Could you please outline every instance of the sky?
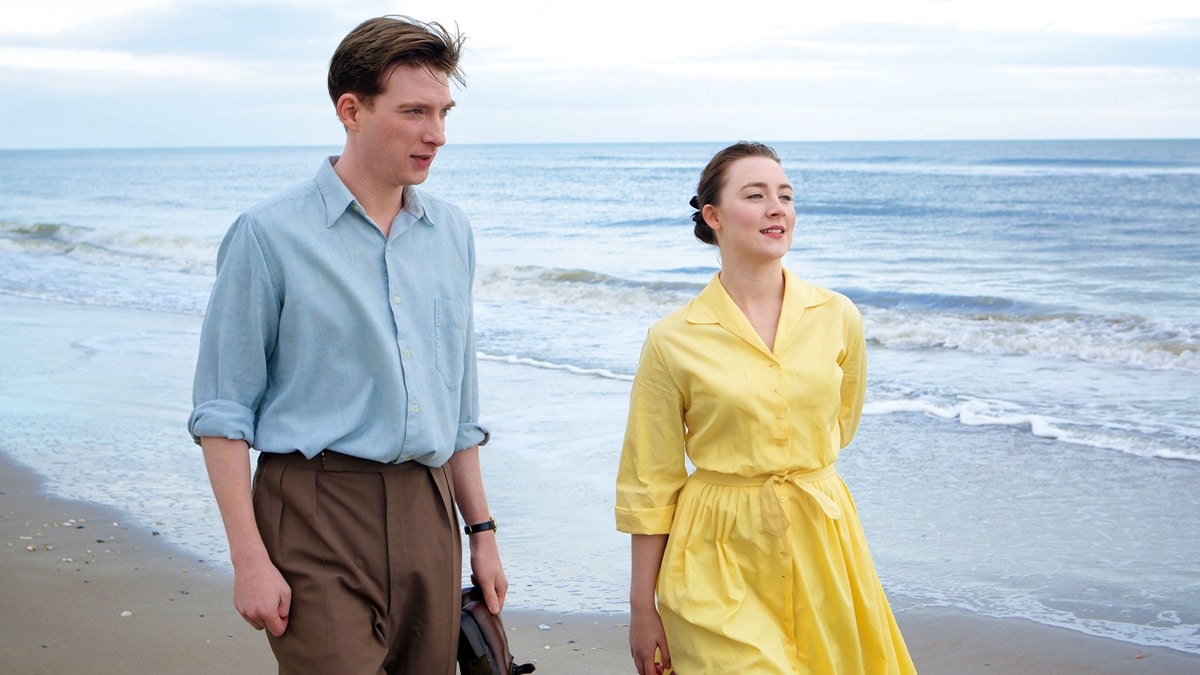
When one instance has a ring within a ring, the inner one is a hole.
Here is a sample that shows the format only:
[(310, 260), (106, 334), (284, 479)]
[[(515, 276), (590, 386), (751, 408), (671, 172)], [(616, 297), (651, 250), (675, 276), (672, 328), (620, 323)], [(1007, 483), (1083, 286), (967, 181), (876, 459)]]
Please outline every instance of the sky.
[(1134, 138), (1200, 138), (1200, 0), (821, 0), (552, 1), (216, 0), (13, 0), (0, 13), (0, 149), (317, 145), (340, 146), (345, 137), (324, 87), (328, 59), (343, 36), (363, 19), (384, 14), (403, 14), (457, 28), (466, 36), (466, 88), (457, 89), (447, 132), (451, 143), (878, 140)]

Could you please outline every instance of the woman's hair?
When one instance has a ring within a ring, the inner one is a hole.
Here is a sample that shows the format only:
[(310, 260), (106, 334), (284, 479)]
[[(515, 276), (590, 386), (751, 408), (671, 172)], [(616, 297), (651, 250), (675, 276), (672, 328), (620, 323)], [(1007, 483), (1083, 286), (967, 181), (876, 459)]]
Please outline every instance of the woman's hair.
[(459, 67), (460, 50), (466, 37), (459, 33), (451, 34), (439, 23), (426, 23), (402, 16), (384, 16), (364, 21), (344, 37), (331, 58), (327, 81), (329, 93), (335, 105), (343, 94), (354, 93), (367, 107), (372, 104), (373, 98), (384, 91), (383, 75), (393, 66), (399, 64), (421, 65), (452, 78), (461, 85), (465, 85), (465, 78)]
[(703, 218), (703, 208), (706, 204), (719, 205), (720, 193), (724, 185), (728, 167), (737, 160), (750, 157), (765, 157), (780, 163), (779, 157), (771, 147), (757, 142), (741, 141), (723, 149), (714, 155), (702, 173), (697, 188), (696, 196), (691, 197), (690, 205), (696, 210), (692, 215), (695, 236), (702, 242), (712, 245), (718, 244), (716, 234)]

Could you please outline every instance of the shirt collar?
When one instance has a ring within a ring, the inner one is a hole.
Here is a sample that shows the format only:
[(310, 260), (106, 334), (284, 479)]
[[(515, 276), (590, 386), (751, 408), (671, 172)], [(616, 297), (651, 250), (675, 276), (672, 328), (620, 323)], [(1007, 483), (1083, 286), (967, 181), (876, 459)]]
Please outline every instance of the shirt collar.
[[(330, 229), (349, 209), (362, 214), (361, 208), (351, 192), (340, 179), (333, 167), (339, 156), (329, 156), (322, 162), (315, 179), (316, 185), (323, 198), (325, 206), (325, 226)], [(411, 222), (424, 222), (430, 225), (436, 224), (430, 218), (420, 192), (411, 186), (405, 186), (403, 196), (404, 205), (401, 211)]]

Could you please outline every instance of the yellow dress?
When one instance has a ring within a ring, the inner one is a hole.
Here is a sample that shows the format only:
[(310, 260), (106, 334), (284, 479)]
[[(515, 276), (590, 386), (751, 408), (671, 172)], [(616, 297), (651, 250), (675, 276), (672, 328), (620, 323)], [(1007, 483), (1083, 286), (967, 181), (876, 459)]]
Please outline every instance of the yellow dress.
[[(852, 498), (836, 470), (836, 457), (856, 432), (865, 392), (865, 351), (861, 315), (847, 297), (806, 283), (785, 270), (785, 293), (773, 352), (768, 349), (716, 277), (689, 304), (650, 327), (631, 392), (629, 417), (617, 481), (616, 517), (618, 530), (633, 534), (670, 534), (655, 590), (675, 671), (685, 675), (738, 673), (899, 674), (916, 673), (875, 571)], [(683, 453), (697, 469), (689, 476)]]

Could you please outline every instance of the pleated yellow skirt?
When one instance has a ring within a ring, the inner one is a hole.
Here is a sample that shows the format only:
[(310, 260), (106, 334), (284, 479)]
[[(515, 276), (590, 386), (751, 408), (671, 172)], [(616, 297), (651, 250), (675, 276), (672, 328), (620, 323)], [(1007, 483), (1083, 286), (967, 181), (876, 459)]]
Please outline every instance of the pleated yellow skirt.
[(747, 478), (700, 470), (693, 474), (681, 492), (658, 581), (658, 601), (675, 672), (685, 675), (712, 674), (822, 674), (904, 675), (916, 672), (876, 573), (851, 495), (832, 465), (817, 471)]

